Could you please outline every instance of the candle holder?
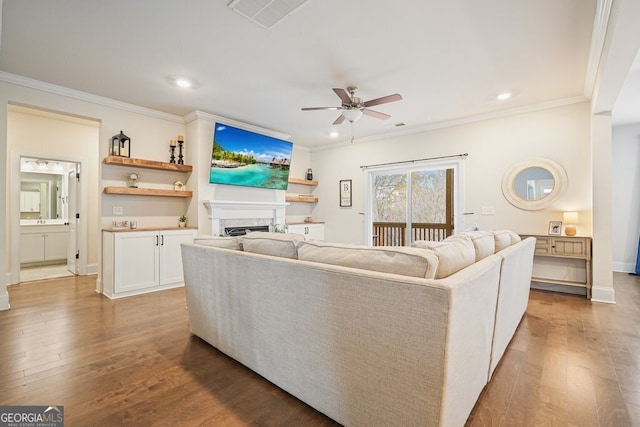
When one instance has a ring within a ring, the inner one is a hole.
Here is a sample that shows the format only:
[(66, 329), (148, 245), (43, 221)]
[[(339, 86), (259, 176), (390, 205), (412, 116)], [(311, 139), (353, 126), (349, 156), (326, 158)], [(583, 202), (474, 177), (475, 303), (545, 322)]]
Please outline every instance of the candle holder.
[(184, 164), (183, 155), (183, 147), (184, 141), (180, 140), (178, 140), (178, 146), (179, 150), (178, 159), (178, 164)]
[(175, 152), (175, 147), (174, 145), (170, 145), (170, 154), (171, 152), (170, 158), (170, 162), (168, 162), (174, 164), (176, 163)]

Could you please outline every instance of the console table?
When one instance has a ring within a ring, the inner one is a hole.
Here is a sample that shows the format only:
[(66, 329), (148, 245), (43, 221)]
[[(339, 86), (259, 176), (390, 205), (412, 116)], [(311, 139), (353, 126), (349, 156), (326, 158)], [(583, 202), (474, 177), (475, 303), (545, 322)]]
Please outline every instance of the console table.
[(572, 281), (555, 278), (543, 277), (532, 277), (532, 281), (569, 286), (574, 286), (586, 288), (587, 298), (591, 298), (592, 277), (591, 266), (592, 244), (592, 239), (588, 237), (553, 236), (543, 235), (521, 235), (523, 239), (530, 236), (536, 238), (534, 265), (535, 266), (537, 257), (547, 257), (571, 259), (584, 260), (585, 278), (585, 282), (579, 281)]

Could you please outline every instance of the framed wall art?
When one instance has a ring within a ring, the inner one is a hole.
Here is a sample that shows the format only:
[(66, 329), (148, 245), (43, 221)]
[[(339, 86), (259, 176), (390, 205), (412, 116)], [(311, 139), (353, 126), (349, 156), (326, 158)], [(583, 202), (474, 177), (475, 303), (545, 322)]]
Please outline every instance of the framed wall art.
[(340, 180), (340, 207), (352, 207), (352, 180)]

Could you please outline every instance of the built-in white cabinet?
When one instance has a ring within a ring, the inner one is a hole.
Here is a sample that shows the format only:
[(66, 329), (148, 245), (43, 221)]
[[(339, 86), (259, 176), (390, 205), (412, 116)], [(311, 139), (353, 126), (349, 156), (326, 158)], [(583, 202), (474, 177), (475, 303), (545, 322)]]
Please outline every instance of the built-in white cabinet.
[(41, 263), (45, 263), (63, 260), (66, 260), (67, 256), (68, 226), (32, 226), (28, 227), (21, 227), (20, 240), (20, 264)]
[(325, 234), (324, 223), (297, 223), (295, 224), (289, 224), (287, 227), (289, 233), (295, 233), (304, 235), (306, 240), (312, 239), (325, 240)]
[(193, 242), (196, 230), (192, 229), (132, 230), (103, 230), (103, 272), (102, 277), (103, 293), (110, 298), (115, 298), (177, 287), (184, 285), (180, 244)]

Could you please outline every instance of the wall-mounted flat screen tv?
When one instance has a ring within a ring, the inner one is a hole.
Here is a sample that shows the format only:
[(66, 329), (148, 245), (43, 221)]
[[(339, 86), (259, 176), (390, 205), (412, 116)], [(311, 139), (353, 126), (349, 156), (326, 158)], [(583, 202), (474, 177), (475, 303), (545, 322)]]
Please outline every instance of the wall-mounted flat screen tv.
[(276, 189), (285, 190), (287, 187), (293, 144), (287, 141), (259, 134), (217, 122), (214, 131), (212, 156), (209, 182), (212, 183)]

